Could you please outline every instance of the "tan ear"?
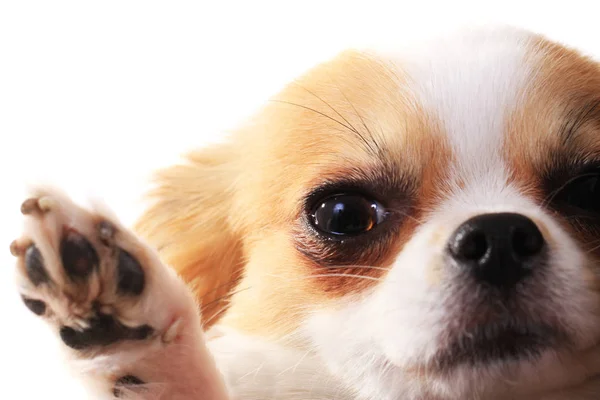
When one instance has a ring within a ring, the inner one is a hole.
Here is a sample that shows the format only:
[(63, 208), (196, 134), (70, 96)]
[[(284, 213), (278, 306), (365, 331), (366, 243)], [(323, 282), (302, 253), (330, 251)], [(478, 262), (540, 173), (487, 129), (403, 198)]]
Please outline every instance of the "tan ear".
[(134, 228), (152, 246), (157, 249), (163, 262), (173, 267), (190, 286), (197, 296), (206, 328), (215, 323), (223, 313), (228, 302), (227, 295), (235, 285), (239, 277), (242, 263), (242, 248), (241, 241), (233, 232), (232, 223), (230, 219), (233, 185), (236, 176), (232, 162), (232, 153), (228, 146), (217, 146), (187, 155), (187, 163), (167, 168), (158, 172), (155, 178), (156, 186), (148, 195), (152, 205), (144, 212)]

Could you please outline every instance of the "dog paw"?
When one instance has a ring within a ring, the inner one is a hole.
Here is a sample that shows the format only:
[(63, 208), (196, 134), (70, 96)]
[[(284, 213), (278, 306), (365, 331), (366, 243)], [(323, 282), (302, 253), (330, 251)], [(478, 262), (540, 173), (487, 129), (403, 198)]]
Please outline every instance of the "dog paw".
[[(120, 225), (116, 219), (98, 210), (87, 210), (77, 205), (66, 196), (54, 190), (40, 190), (22, 203), (21, 211), (24, 216), (24, 234), (10, 245), (10, 250), (17, 259), (17, 283), (24, 305), (33, 313), (47, 322), (66, 346), (66, 350), (79, 362), (88, 360), (91, 380), (106, 382), (106, 390), (114, 397), (126, 397), (127, 393), (141, 392), (150, 384), (161, 387), (164, 394), (170, 391), (164, 387), (182, 384), (176, 381), (187, 374), (180, 371), (204, 373), (203, 369), (212, 368), (204, 351), (202, 335), (196, 305), (188, 289), (172, 270), (163, 265), (154, 251), (147, 246), (131, 232)], [(199, 354), (189, 355), (195, 346)], [(187, 347), (186, 353), (180, 350)]]
[(48, 321), (56, 330), (65, 345), (75, 350), (92, 353), (102, 351), (104, 347), (127, 342), (143, 341), (159, 336), (164, 340), (174, 340), (178, 321), (172, 305), (161, 305), (157, 308), (149, 309), (148, 295), (166, 281), (156, 282), (165, 273), (164, 268), (155, 255), (126, 230), (118, 226), (116, 222), (77, 206), (67, 198), (58, 194), (44, 193), (23, 202), (21, 209), (26, 218), (24, 235), (11, 244), (11, 253), (17, 257), (19, 288), (24, 303), (30, 311)]

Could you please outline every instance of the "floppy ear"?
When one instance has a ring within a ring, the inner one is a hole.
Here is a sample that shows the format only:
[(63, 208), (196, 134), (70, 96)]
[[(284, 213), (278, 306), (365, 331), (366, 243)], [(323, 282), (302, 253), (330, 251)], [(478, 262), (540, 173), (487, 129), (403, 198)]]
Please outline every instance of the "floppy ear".
[(242, 263), (242, 247), (240, 237), (233, 232), (230, 216), (233, 194), (233, 185), (236, 174), (232, 161), (233, 153), (228, 146), (220, 145), (191, 153), (186, 158), (187, 163), (170, 167), (158, 172), (155, 177), (156, 187), (147, 194), (152, 204), (142, 215), (136, 224), (135, 229), (150, 245), (157, 249), (163, 262), (174, 268), (195, 293), (202, 311), (202, 316), (206, 329), (217, 321), (222, 314), (227, 303), (227, 294), (231, 291), (240, 275)]

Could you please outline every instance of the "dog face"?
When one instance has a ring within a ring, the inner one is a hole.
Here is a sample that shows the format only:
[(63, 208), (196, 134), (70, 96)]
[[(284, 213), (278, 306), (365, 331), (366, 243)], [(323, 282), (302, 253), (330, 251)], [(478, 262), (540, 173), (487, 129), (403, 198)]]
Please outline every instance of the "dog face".
[[(370, 399), (455, 398), (474, 394), (539, 393), (581, 383), (600, 369), (592, 360), (600, 339), (600, 245), (600, 66), (577, 53), (527, 32), (504, 29), (467, 32), (413, 48), (345, 53), (313, 69), (286, 88), (222, 146), (191, 154), (188, 163), (160, 173), (154, 203), (137, 227), (197, 291), (208, 323), (216, 321), (244, 332), (275, 338), (303, 339), (350, 388)], [(216, 301), (228, 292), (226, 309)]]

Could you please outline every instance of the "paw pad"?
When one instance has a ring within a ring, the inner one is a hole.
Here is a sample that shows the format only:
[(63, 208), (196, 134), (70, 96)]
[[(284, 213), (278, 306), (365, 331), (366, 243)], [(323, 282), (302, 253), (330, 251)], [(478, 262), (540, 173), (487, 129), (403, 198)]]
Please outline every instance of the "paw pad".
[(99, 258), (96, 251), (88, 240), (82, 235), (73, 231), (71, 231), (66, 234), (61, 243), (60, 248), (60, 252), (63, 265), (69, 277), (74, 280), (82, 280), (88, 277), (99, 264)]
[(143, 291), (145, 283), (145, 278), (143, 270), (138, 260), (129, 253), (123, 250), (119, 251), (117, 270), (118, 276), (117, 289), (120, 294), (127, 295), (140, 295)]
[(34, 286), (38, 286), (43, 283), (49, 282), (50, 279), (44, 265), (42, 254), (36, 246), (32, 244), (27, 249), (25, 252), (25, 267), (27, 275)]
[(23, 296), (22, 299), (27, 308), (35, 314), (39, 316), (45, 314), (46, 309), (46, 305), (43, 301), (31, 299), (28, 298)]
[(114, 318), (112, 316), (98, 313), (97, 316), (89, 320), (89, 328), (82, 330), (77, 330), (68, 326), (62, 327), (60, 331), (60, 337), (65, 344), (73, 349), (80, 350), (96, 346), (106, 346), (124, 340), (142, 340), (146, 339), (153, 333), (153, 329), (147, 325), (131, 328), (124, 325)]

